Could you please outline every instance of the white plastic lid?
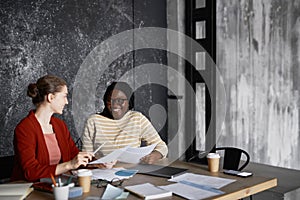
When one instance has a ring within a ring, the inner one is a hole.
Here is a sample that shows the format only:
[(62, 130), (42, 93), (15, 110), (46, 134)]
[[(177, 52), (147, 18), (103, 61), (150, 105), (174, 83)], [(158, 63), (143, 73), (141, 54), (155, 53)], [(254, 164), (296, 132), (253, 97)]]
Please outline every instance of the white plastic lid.
[(207, 158), (220, 158), (220, 155), (217, 153), (209, 153), (207, 156)]
[(92, 176), (92, 171), (87, 169), (79, 169), (78, 172), (78, 176), (82, 177), (83, 176)]

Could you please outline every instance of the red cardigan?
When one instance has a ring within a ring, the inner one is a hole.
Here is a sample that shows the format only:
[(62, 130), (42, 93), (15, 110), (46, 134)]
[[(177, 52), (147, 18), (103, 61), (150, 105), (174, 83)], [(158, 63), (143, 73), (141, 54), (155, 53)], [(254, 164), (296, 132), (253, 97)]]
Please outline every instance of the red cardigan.
[[(19, 180), (23, 180), (32, 182), (37, 181), (41, 178), (50, 177), (50, 173), (51, 174), (55, 175), (56, 165), (49, 165), (49, 156), (46, 144), (42, 130), (40, 125), (35, 116), (34, 112), (31, 110), (27, 117), (26, 117), (19, 123), (15, 129), (14, 140), (14, 146), (15, 156), (14, 167), (11, 179), (12, 181)], [(69, 161), (75, 157), (79, 152), (71, 136), (65, 123), (61, 120), (57, 118), (52, 116), (50, 122), (52, 125), (61, 153), (61, 162)]]

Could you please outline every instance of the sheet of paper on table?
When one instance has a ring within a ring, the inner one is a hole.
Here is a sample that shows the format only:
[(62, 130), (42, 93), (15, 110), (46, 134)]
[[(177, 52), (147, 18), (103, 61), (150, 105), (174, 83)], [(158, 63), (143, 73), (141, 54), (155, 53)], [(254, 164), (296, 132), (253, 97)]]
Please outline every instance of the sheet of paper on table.
[(176, 182), (175, 184), (172, 184), (164, 186), (159, 186), (162, 188), (169, 191), (173, 192), (173, 193), (188, 199), (203, 199), (222, 194), (224, 194), (225, 193), (219, 189), (237, 180), (231, 179), (223, 178), (203, 175), (191, 173), (185, 173), (178, 176), (172, 178), (167, 181)]
[(123, 175), (121, 176), (117, 175), (120, 174), (117, 172), (127, 171), (129, 171), (124, 168), (113, 168), (111, 169), (93, 169), (92, 172), (92, 179), (94, 180), (101, 179), (109, 181), (112, 181), (112, 179), (117, 178), (121, 180), (123, 179), (127, 179), (131, 177), (135, 174), (137, 173), (137, 171), (131, 170), (133, 172), (127, 175)]
[(158, 186), (163, 189), (171, 192), (179, 196), (183, 197), (187, 199), (203, 199), (218, 195), (221, 193), (216, 193), (211, 191), (202, 189), (181, 183), (174, 183), (176, 184), (172, 184), (163, 186)]
[(117, 187), (113, 186), (109, 184), (108, 184), (101, 199), (127, 199), (127, 198), (129, 194), (129, 192), (124, 192), (124, 190)]
[(175, 182), (186, 181), (200, 185), (205, 185), (213, 188), (217, 188), (218, 189), (227, 185), (231, 183), (237, 181), (234, 179), (221, 178), (219, 177), (209, 176), (191, 173), (185, 173), (178, 176), (176, 176), (168, 180), (168, 181)]

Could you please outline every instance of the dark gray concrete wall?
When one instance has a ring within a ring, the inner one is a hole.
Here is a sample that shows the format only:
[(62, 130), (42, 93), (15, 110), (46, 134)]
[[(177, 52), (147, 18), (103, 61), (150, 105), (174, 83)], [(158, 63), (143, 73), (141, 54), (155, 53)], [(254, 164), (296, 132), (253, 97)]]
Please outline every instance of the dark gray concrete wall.
[[(13, 131), (18, 122), (27, 115), (29, 110), (34, 108), (30, 98), (26, 96), (27, 87), (29, 83), (34, 82), (40, 77), (46, 74), (53, 74), (63, 78), (68, 82), (69, 96), (69, 103), (65, 108), (64, 113), (60, 116), (67, 124), (75, 142), (81, 134), (75, 127), (72, 110), (72, 92), (76, 75), (80, 67), (89, 53), (103, 41), (116, 34), (133, 28), (147, 26), (157, 26), (164, 27), (166, 21), (164, 1), (140, 1), (135, 8), (135, 2), (130, 0), (120, 1), (73, 0), (61, 1), (24, 1), (6, 0), (0, 2), (0, 80), (2, 91), (0, 98), (0, 156), (13, 155)], [(137, 63), (141, 63), (150, 61), (161, 63), (166, 63), (165, 52), (147, 51), (136, 56), (131, 52), (125, 54), (116, 59), (106, 70), (102, 77), (98, 77), (96, 95), (95, 112), (101, 110), (103, 105), (101, 101), (106, 86), (113, 80), (117, 80)], [(149, 101), (157, 101), (151, 97), (153, 88), (149, 87), (150, 92), (142, 89), (143, 98), (149, 100), (137, 104), (143, 113), (148, 114)], [(152, 16), (156, 13), (156, 19)], [(159, 11), (164, 9), (164, 13)], [(82, 108), (83, 113), (86, 108)], [(81, 119), (83, 124), (85, 119)]]

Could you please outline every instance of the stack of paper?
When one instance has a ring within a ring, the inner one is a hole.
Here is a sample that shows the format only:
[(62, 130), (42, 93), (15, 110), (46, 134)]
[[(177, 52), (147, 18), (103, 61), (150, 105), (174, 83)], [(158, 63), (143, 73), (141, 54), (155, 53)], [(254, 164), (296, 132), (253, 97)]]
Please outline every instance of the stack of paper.
[(16, 184), (10, 183), (12, 184), (0, 184), (0, 200), (8, 200), (6, 199), (13, 200), (22, 200), (26, 198), (33, 190), (33, 188), (31, 188), (32, 183), (20, 183)]
[(231, 183), (237, 181), (234, 179), (222, 178), (218, 177), (202, 175), (198, 174), (190, 173), (185, 173), (170, 179), (169, 180), (169, 181), (174, 182), (180, 182), (185, 181), (193, 183), (200, 185), (204, 185), (208, 186), (212, 188), (216, 188), (218, 189), (227, 185)]
[(172, 182), (177, 182), (174, 184), (172, 184), (164, 186), (159, 187), (169, 191), (172, 191), (173, 193), (188, 199), (203, 199), (222, 194), (224, 194), (225, 193), (219, 189), (237, 180), (224, 178), (203, 175), (190, 173), (187, 173), (180, 175), (170, 179), (168, 180)]

